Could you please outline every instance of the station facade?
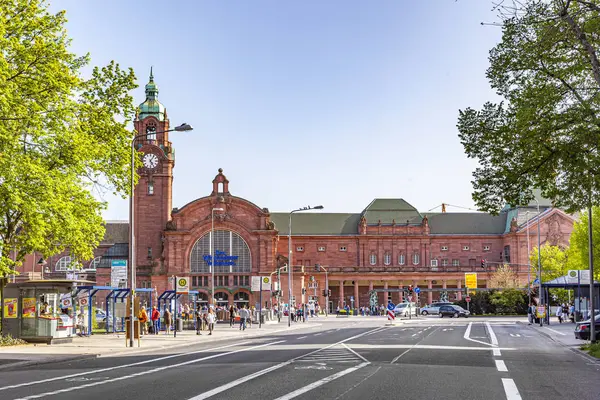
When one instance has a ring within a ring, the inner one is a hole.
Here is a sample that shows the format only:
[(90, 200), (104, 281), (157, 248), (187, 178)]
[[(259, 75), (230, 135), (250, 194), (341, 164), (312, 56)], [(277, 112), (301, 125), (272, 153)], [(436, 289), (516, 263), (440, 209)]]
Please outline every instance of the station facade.
[[(293, 214), (291, 260), (287, 260), (289, 212), (275, 212), (233, 194), (229, 180), (220, 168), (214, 179), (206, 184), (206, 195), (181, 207), (173, 208), (172, 195), (175, 161), (174, 150), (168, 136), (169, 122), (166, 109), (158, 100), (158, 89), (151, 74), (146, 90), (146, 100), (141, 104), (134, 124), (137, 132), (147, 132), (147, 137), (134, 144), (144, 160), (134, 197), (137, 287), (154, 288), (159, 293), (172, 288), (171, 276), (191, 276), (192, 289), (197, 290), (204, 301), (208, 301), (211, 285), (211, 263), (215, 264), (215, 298), (218, 305), (257, 305), (259, 292), (251, 292), (251, 276), (271, 276), (277, 283), (277, 269), (289, 264), (293, 272), (292, 290), (295, 304), (314, 300), (332, 307), (348, 305), (356, 308), (369, 305), (369, 292), (373, 289), (401, 289), (410, 285), (423, 289), (418, 302), (425, 304), (437, 299), (444, 290), (464, 288), (465, 273), (478, 273), (478, 287), (487, 287), (497, 266), (509, 264), (516, 273), (521, 284), (526, 285), (529, 279), (528, 250), (537, 247), (537, 231), (539, 223), (541, 244), (567, 246), (575, 218), (540, 198), (539, 214), (537, 206), (507, 207), (497, 216), (479, 212), (456, 213), (420, 212), (403, 199), (375, 199), (361, 211), (350, 213), (307, 212)], [(105, 239), (97, 250), (96, 258), (84, 265), (85, 278), (95, 280), (100, 285), (110, 285), (111, 262), (128, 259), (128, 222), (107, 221)], [(48, 259), (46, 275), (51, 278), (64, 273), (65, 254)], [(377, 297), (380, 304), (405, 300), (400, 292), (383, 292)], [(281, 278), (282, 302), (288, 302), (288, 279), (285, 271)], [(464, 292), (448, 290), (449, 300), (460, 300)], [(269, 306), (277, 301), (265, 290), (262, 300)], [(211, 231), (214, 232), (214, 250), (211, 256)], [(27, 262), (35, 269), (35, 255)]]

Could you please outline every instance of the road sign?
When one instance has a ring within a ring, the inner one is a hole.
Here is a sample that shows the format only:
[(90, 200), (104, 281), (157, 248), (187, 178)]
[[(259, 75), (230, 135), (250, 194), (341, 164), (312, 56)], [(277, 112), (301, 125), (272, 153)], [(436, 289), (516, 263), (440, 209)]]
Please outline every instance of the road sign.
[(471, 302), (471, 297), (469, 296), (468, 295), (465, 299), (465, 300), (467, 303)]
[(261, 281), (261, 277), (259, 276), (252, 276), (251, 279), (251, 291), (260, 291)]
[(422, 291), (421, 290), (419, 287), (415, 287), (417, 288), (414, 288), (414, 292), (418, 294)]
[(350, 296), (350, 301), (354, 301), (354, 296)]
[(189, 281), (189, 277), (176, 277), (176, 293), (189, 293)]
[(410, 296), (407, 296), (407, 298), (408, 302), (412, 302), (412, 296), (408, 295)]
[(395, 304), (391, 302), (389, 302), (387, 306), (387, 309), (393, 311), (395, 308)]
[(265, 276), (261, 278), (262, 282), (262, 290), (265, 291), (271, 291), (271, 279), (269, 276)]
[(538, 306), (536, 311), (538, 319), (539, 318), (545, 318), (546, 311), (545, 306)]
[(466, 288), (471, 289), (477, 289), (477, 273), (465, 273), (465, 284)]

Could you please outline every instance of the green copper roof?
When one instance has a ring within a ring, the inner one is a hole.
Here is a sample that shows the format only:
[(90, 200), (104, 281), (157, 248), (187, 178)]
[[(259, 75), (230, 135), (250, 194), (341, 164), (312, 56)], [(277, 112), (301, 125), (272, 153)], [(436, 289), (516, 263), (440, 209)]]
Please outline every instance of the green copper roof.
[(141, 120), (149, 116), (154, 116), (160, 121), (164, 121), (165, 117), (165, 108), (158, 100), (158, 88), (154, 81), (153, 73), (151, 68), (149, 82), (145, 85), (146, 100), (139, 105), (138, 119)]
[(363, 214), (366, 219), (368, 224), (377, 224), (380, 220), (382, 224), (390, 224), (394, 222), (399, 224), (406, 223), (407, 219), (411, 223), (421, 223), (422, 217), (415, 207), (411, 205), (403, 199), (374, 199), (367, 207), (364, 211)]

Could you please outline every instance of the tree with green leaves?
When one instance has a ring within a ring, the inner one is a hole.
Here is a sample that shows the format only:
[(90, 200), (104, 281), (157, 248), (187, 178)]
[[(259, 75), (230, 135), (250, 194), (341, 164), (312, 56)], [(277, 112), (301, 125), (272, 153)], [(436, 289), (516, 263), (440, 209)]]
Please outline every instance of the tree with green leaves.
[(600, 190), (600, 153), (598, 149), (600, 134), (600, 64), (598, 53), (600, 46), (600, 2), (596, 0), (514, 0), (500, 2), (496, 7), (500, 15), (503, 35), (501, 42), (490, 51), (487, 77), (491, 85), (504, 100), (499, 102), (486, 102), (480, 110), (469, 108), (460, 111), (458, 121), (459, 136), (468, 157), (478, 159), (480, 164), (474, 173), (474, 201), (483, 210), (496, 213), (506, 204), (526, 204), (533, 200), (533, 188), (540, 188), (544, 197), (553, 199), (555, 205), (570, 211), (577, 211), (598, 202)]
[(128, 193), (130, 170), (130, 141), (134, 134), (127, 127), (134, 114), (133, 99), (129, 93), (136, 87), (132, 69), (123, 70), (114, 61), (102, 68), (94, 68), (88, 78), (82, 77), (82, 70), (89, 62), (89, 55), (78, 56), (69, 50), (70, 41), (65, 28), (65, 12), (50, 13), (45, 0), (0, 0), (0, 277), (12, 274), (25, 255), (36, 251), (47, 256), (69, 249), (74, 259), (83, 260), (91, 258), (104, 233), (101, 211), (105, 205), (93, 196), (91, 191), (100, 185), (122, 195)]
[(492, 274), (490, 280), (490, 286), (494, 288), (505, 289), (512, 288), (516, 288), (523, 285), (519, 285), (518, 275), (514, 271), (509, 265), (501, 265)]
[[(567, 253), (568, 259), (567, 266), (567, 270), (574, 269), (586, 269), (589, 267), (588, 224), (588, 215), (584, 213), (574, 225), (570, 240), (570, 245)], [(600, 260), (600, 207), (592, 207), (593, 254), (595, 260)], [(594, 279), (600, 280), (600, 269), (596, 268), (594, 272)], [(546, 263), (544, 255), (541, 256), (545, 267)]]
[[(562, 276), (565, 276), (569, 270), (567, 252), (558, 246), (555, 246), (546, 244), (540, 247), (542, 266), (542, 282), (547, 282)], [(532, 267), (531, 277), (532, 275), (532, 281), (538, 276), (538, 248), (533, 248), (530, 253), (530, 263)]]

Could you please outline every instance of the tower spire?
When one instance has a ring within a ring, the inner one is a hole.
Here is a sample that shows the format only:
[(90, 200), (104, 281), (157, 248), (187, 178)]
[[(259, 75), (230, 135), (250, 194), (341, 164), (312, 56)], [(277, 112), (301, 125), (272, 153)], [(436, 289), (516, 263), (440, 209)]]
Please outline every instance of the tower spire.
[(153, 66), (151, 66), (149, 81), (150, 82), (154, 82), (153, 71)]

